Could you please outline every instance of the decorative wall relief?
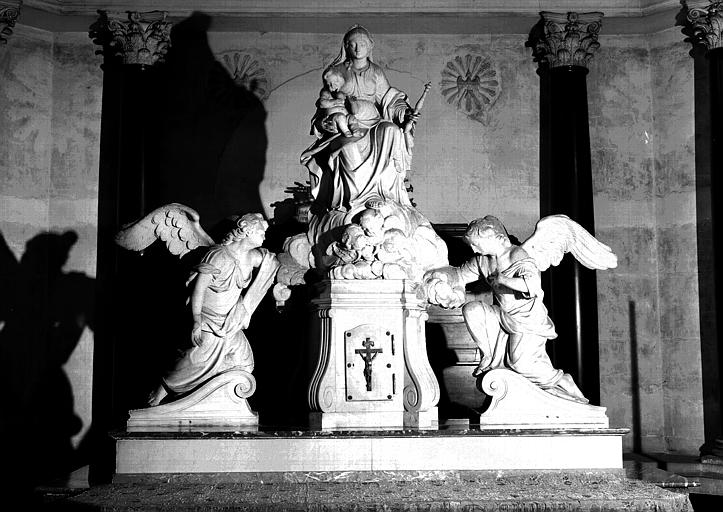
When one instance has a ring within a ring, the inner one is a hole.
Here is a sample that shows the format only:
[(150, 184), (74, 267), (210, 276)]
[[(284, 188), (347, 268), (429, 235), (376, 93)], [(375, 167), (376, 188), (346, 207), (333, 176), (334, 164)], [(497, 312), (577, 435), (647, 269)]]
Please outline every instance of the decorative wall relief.
[(489, 118), (489, 111), (497, 99), (501, 91), (500, 74), (495, 62), (486, 56), (467, 54), (463, 56), (458, 55), (448, 62), (442, 71), (442, 79), (440, 83), (441, 92), (449, 104), (452, 105), (472, 119), (486, 125)]
[(268, 83), (266, 77), (266, 72), (256, 59), (246, 53), (235, 51), (228, 51), (220, 54), (219, 59), (229, 72), (235, 83), (251, 91), (258, 96), (262, 100), (266, 99), (268, 92)]

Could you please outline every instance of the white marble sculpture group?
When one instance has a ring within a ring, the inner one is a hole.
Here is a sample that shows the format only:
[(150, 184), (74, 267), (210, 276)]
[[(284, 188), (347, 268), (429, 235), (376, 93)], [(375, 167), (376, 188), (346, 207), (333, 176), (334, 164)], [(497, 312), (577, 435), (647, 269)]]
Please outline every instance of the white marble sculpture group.
[[(304, 284), (306, 272), (315, 271), (323, 280), (315, 304), (321, 357), (309, 391), (309, 404), (320, 428), (435, 427), (439, 388), (427, 359), (424, 332), (427, 303), (449, 308), (462, 307), (464, 319), (482, 358), (472, 376), (484, 376), (482, 387), (494, 400), (480, 422), (495, 427), (543, 426), (556, 423), (583, 426), (607, 426), (604, 409), (589, 405), (570, 375), (554, 368), (545, 350), (545, 342), (557, 335), (543, 303), (540, 274), (569, 252), (587, 268), (604, 269), (616, 267), (616, 256), (576, 222), (561, 214), (540, 219), (533, 235), (520, 246), (512, 244), (502, 223), (490, 215), (471, 222), (464, 238), (476, 255), (461, 267), (449, 267), (446, 247), (429, 222), (411, 203), (405, 187), (405, 176), (411, 165), (415, 123), (419, 121), (427, 86), (413, 108), (404, 93), (391, 86), (382, 67), (372, 61), (373, 36), (357, 24), (345, 34), (338, 57), (325, 68), (310, 131), (317, 139), (301, 156), (301, 163), (308, 168), (313, 199), (307, 232), (286, 239), (283, 252), (277, 256), (262, 248), (268, 224), (259, 213), (239, 217), (236, 227), (218, 245), (202, 230), (195, 210), (180, 204), (165, 205), (120, 231), (115, 241), (126, 249), (140, 251), (160, 238), (174, 255), (182, 256), (200, 245), (210, 248), (189, 279), (192, 318), (191, 346), (149, 397), (149, 408), (132, 411), (128, 427), (135, 430), (176, 425), (221, 426), (257, 425), (258, 419), (245, 400), (254, 392), (253, 353), (244, 333), (259, 302), (272, 285), (275, 299), (281, 304), (290, 297), (291, 287)], [(484, 278), (493, 290), (494, 304), (465, 300), (465, 284)]]

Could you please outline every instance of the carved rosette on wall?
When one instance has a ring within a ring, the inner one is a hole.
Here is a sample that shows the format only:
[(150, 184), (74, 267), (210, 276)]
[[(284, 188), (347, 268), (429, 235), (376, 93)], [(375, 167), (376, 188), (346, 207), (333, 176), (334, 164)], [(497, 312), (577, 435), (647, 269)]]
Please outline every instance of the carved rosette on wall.
[(564, 13), (558, 13), (543, 11), (541, 13), (543, 30), (531, 36), (531, 40), (528, 44), (533, 47), (533, 54), (536, 61), (541, 63), (546, 62), (550, 68), (565, 66), (576, 66), (587, 67), (595, 51), (599, 48), (598, 37), (602, 24), (603, 13), (599, 12), (581, 13), (572, 12)]
[(96, 44), (102, 45), (104, 51), (108, 51), (122, 59), (123, 64), (137, 64), (143, 66), (151, 66), (164, 60), (170, 43), (170, 33), (172, 24), (166, 20), (167, 13), (160, 11), (143, 12), (127, 11), (127, 21), (114, 17), (109, 17), (107, 11), (98, 10), (99, 19), (91, 25), (89, 34)]
[(489, 116), (489, 111), (496, 101), (501, 91), (500, 74), (494, 61), (484, 56), (467, 54), (463, 56), (457, 56), (448, 62), (442, 71), (442, 79), (439, 85), (443, 96), (449, 104), (454, 106), (473, 120), (487, 124)]
[(723, 1), (702, 2), (688, 1), (684, 3), (688, 6), (687, 18), (692, 27), (694, 40), (704, 45), (709, 50), (723, 47)]
[(22, 6), (22, 1), (9, 2), (7, 1), (0, 1), (0, 44), (6, 44), (8, 36), (12, 35), (12, 29), (15, 25), (20, 14), (20, 9)]
[(254, 93), (258, 98), (262, 100), (266, 99), (268, 92), (268, 84), (265, 70), (256, 59), (249, 55), (238, 51), (228, 51), (220, 54), (219, 59), (226, 68), (236, 84), (245, 88)]

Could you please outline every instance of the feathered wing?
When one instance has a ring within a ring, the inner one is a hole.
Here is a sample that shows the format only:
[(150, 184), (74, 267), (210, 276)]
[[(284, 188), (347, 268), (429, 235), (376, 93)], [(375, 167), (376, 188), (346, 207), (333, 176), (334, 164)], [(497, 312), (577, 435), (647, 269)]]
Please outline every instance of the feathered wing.
[(189, 207), (178, 203), (171, 203), (158, 208), (139, 220), (124, 226), (116, 235), (115, 242), (123, 248), (134, 251), (141, 251), (145, 249), (158, 239), (163, 240), (171, 253), (180, 257), (199, 247), (214, 245), (214, 240), (204, 231), (199, 222), (200, 217), (196, 211)]
[(565, 215), (551, 215), (538, 220), (534, 233), (521, 246), (535, 260), (540, 271), (545, 271), (551, 266), (557, 266), (568, 251), (584, 266), (591, 269), (602, 270), (617, 267), (617, 257), (608, 246), (598, 240), (582, 226)]

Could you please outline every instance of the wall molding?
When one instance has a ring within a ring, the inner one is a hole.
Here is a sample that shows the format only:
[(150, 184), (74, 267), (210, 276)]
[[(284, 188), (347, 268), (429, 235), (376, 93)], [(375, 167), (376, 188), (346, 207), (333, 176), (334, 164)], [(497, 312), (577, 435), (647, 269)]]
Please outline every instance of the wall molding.
[(539, 18), (542, 4), (545, 10), (564, 13), (570, 11), (580, 12), (601, 11), (605, 14), (601, 34), (642, 34), (651, 33), (675, 26), (675, 17), (682, 7), (679, 0), (557, 0), (542, 3), (537, 0), (399, 0), (318, 0), (311, 2), (296, 0), (158, 0), (25, 0), (19, 23), (51, 31), (84, 31), (97, 17), (98, 9), (114, 12), (166, 10), (171, 21), (183, 19), (197, 9), (213, 17), (212, 31), (224, 32), (247, 31), (269, 32), (342, 33), (352, 22), (371, 26), (376, 34), (391, 33), (401, 34), (410, 33), (458, 33), (463, 34), (486, 33), (527, 34)]

